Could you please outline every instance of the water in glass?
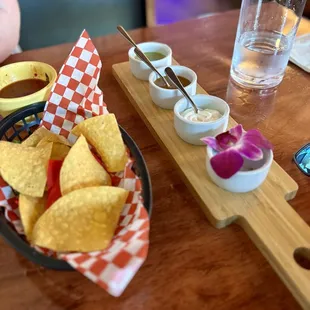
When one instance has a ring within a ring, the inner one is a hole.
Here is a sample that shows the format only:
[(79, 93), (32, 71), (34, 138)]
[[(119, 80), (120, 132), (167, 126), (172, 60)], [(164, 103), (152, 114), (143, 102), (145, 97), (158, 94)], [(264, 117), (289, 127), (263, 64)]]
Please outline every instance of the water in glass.
[(237, 83), (250, 88), (266, 89), (276, 86), (282, 81), (288, 62), (290, 53), (306, 1), (307, 0), (242, 0), (242, 5), (239, 20), (231, 69), (231, 77)]
[(276, 86), (281, 82), (289, 59), (289, 53), (290, 51), (287, 37), (285, 35), (275, 32), (269, 31), (250, 31), (242, 34), (240, 40), (236, 43), (234, 55), (232, 62), (231, 74), (234, 80), (242, 84), (246, 84), (249, 86), (255, 85), (257, 87), (261, 86), (263, 88)]

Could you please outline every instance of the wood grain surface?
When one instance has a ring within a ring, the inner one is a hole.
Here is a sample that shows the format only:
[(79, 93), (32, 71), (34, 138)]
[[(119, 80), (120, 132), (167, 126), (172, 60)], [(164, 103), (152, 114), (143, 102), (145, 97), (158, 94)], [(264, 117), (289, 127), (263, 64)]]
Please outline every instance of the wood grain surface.
[[(1, 310), (47, 309), (51, 310), (76, 309), (80, 310), (119, 309), (252, 309), (301, 309), (294, 298), (243, 230), (235, 224), (219, 231), (210, 225), (196, 201), (181, 179), (170, 159), (154, 139), (112, 75), (112, 65), (126, 61), (129, 47), (125, 40), (118, 35), (93, 39), (103, 61), (103, 68), (100, 84), (110, 111), (116, 114), (119, 122), (136, 141), (146, 159), (153, 183), (154, 205), (151, 223), (150, 249), (148, 259), (120, 298), (113, 298), (77, 272), (60, 272), (42, 269), (25, 260), (0, 239), (0, 286)], [(310, 120), (310, 75), (292, 64), (288, 66), (284, 80), (276, 92), (253, 92), (241, 90), (229, 83), (229, 71), (238, 17), (238, 11), (221, 14), (204, 19), (188, 21), (168, 26), (131, 31), (131, 35), (138, 42), (155, 40), (170, 44), (177, 61), (196, 71), (200, 85), (211, 94), (228, 100), (231, 105), (232, 116), (247, 128), (258, 127), (275, 145), (275, 159), (299, 185), (298, 195), (290, 203), (302, 218), (310, 224), (310, 179), (302, 174), (292, 161), (292, 155), (301, 146), (310, 140), (309, 128)], [(24, 60), (35, 60), (47, 62), (59, 70), (71, 49), (72, 43), (13, 55), (6, 63)], [(310, 32), (310, 24), (304, 21), (300, 28), (300, 33)]]

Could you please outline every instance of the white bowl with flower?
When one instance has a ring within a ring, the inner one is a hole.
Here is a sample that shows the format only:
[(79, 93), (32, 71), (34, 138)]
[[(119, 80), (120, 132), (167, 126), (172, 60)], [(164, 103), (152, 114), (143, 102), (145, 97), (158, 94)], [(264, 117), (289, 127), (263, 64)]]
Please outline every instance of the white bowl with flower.
[(207, 156), (206, 165), (207, 171), (212, 181), (220, 187), (231, 192), (242, 193), (251, 191), (257, 188), (263, 183), (267, 176), (271, 166), (273, 159), (272, 145), (258, 130), (254, 129), (248, 131), (244, 131), (242, 125), (238, 125), (226, 132), (222, 133), (215, 137), (206, 137), (201, 139), (207, 146)]

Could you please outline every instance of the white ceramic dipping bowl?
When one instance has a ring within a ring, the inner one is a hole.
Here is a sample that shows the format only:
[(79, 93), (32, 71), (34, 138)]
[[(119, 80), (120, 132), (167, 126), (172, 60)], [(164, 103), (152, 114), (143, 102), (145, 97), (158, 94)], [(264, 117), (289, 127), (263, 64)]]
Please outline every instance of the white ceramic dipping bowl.
[[(158, 106), (164, 109), (173, 109), (175, 105), (183, 96), (179, 90), (175, 89), (167, 89), (157, 86), (154, 82), (160, 77), (153, 71), (149, 77), (149, 85), (150, 95), (154, 103)], [(188, 94), (192, 96), (196, 94), (197, 84), (197, 77), (196, 73), (192, 70), (186, 67), (182, 66), (170, 66), (173, 70), (177, 76), (183, 77), (190, 81), (190, 83), (188, 86), (184, 87)], [(159, 73), (165, 76), (165, 67), (158, 69)]]
[[(137, 44), (143, 53), (148, 52), (157, 52), (163, 54), (165, 57), (161, 59), (150, 62), (154, 65), (153, 66), (157, 68), (170, 66), (172, 63), (172, 52), (171, 48), (167, 45), (162, 43), (154, 42), (146, 42), (139, 44)], [(137, 78), (141, 80), (148, 80), (150, 75), (152, 71), (145, 63), (138, 58), (134, 51), (134, 46), (128, 52), (130, 68), (133, 75)]]
[(217, 97), (203, 94), (199, 94), (192, 97), (193, 100), (197, 107), (203, 109), (213, 109), (219, 111), (223, 116), (217, 120), (210, 122), (196, 122), (188, 120), (181, 116), (181, 112), (187, 109), (192, 107), (185, 97), (183, 98), (176, 103), (174, 109), (174, 126), (177, 133), (181, 139), (188, 143), (195, 145), (205, 145), (200, 139), (207, 136), (215, 136), (225, 131), (226, 131), (228, 123), (230, 110), (229, 105), (223, 100)]
[(218, 176), (213, 169), (211, 165), (210, 160), (216, 153), (213, 149), (208, 146), (207, 151), (206, 167), (209, 175), (213, 182), (220, 187), (231, 192), (239, 193), (243, 193), (251, 191), (259, 187), (263, 183), (267, 176), (271, 166), (273, 159), (273, 152), (270, 150), (264, 150), (264, 158), (259, 161), (251, 161), (245, 160), (244, 166), (255, 170), (245, 171), (239, 171), (229, 179), (224, 179)]

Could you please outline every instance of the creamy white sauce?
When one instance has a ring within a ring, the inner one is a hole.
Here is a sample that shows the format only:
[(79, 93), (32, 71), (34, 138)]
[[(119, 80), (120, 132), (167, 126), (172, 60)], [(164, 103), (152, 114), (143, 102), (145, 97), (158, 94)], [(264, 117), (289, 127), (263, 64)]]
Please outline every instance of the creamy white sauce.
[(222, 117), (222, 115), (219, 111), (212, 109), (207, 109), (199, 110), (197, 115), (193, 108), (189, 108), (180, 113), (181, 116), (187, 120), (189, 120), (195, 122), (211, 122), (217, 120)]

